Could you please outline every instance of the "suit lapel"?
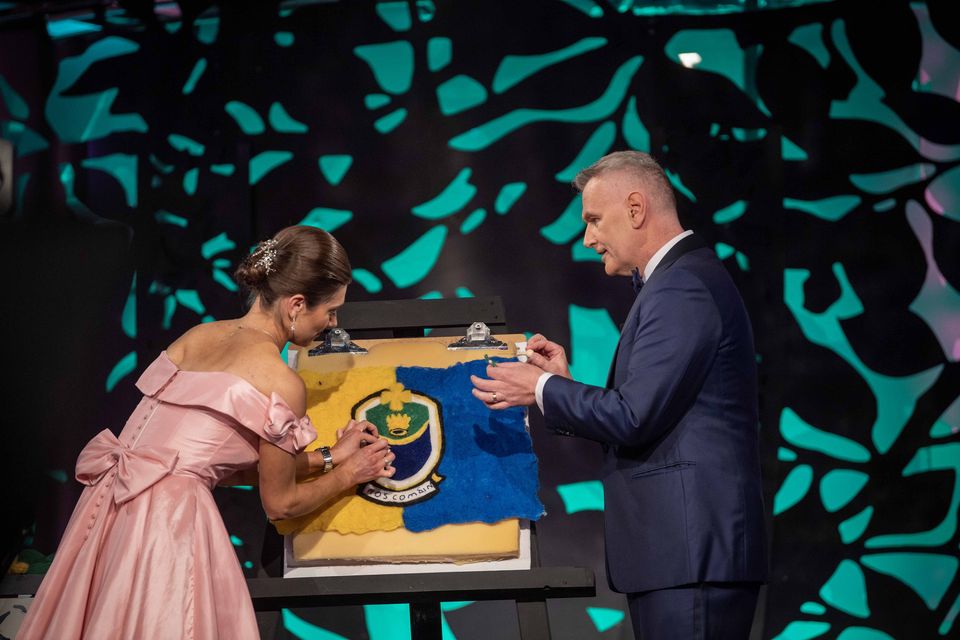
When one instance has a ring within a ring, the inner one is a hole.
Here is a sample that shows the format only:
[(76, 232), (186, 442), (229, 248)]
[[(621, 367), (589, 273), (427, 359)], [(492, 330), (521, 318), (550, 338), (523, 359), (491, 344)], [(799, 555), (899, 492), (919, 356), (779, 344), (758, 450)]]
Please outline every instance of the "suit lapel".
[[(624, 336), (631, 340), (634, 332), (634, 326), (638, 320), (639, 312), (645, 289), (641, 289), (636, 298), (629, 312), (621, 330), (620, 338), (616, 347), (606, 385), (607, 388), (615, 388), (617, 384), (616, 374), (618, 361), (624, 341)], [(667, 269), (681, 257), (690, 252), (707, 246), (695, 233), (684, 238), (671, 248), (656, 267), (648, 280), (652, 279)]]
[(654, 270), (649, 279), (651, 280), (659, 274), (667, 269), (682, 256), (695, 250), (706, 247), (706, 244), (695, 234), (691, 234), (681, 240), (669, 250)]
[(632, 336), (633, 332), (633, 325), (636, 321), (640, 306), (640, 301), (643, 293), (642, 290), (637, 294), (625, 321), (621, 328), (621, 333), (613, 356), (606, 386), (608, 388), (615, 388), (616, 384), (616, 374), (619, 356), (624, 346), (624, 336)]

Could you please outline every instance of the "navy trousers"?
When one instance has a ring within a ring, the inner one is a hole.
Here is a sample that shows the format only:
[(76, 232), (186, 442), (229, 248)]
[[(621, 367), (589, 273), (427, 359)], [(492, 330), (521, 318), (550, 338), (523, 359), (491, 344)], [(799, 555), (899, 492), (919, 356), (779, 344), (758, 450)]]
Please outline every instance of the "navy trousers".
[(636, 640), (748, 640), (759, 593), (759, 583), (703, 583), (640, 593), (626, 594)]

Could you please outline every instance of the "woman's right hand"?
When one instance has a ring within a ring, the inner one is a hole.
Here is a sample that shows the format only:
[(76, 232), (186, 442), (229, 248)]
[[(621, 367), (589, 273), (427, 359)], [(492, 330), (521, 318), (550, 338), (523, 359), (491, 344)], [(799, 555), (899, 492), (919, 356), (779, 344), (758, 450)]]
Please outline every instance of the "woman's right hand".
[(355, 486), (382, 477), (392, 477), (397, 470), (391, 465), (396, 456), (390, 451), (386, 438), (377, 438), (376, 440), (357, 450), (339, 465), (339, 469), (346, 474), (351, 484)]

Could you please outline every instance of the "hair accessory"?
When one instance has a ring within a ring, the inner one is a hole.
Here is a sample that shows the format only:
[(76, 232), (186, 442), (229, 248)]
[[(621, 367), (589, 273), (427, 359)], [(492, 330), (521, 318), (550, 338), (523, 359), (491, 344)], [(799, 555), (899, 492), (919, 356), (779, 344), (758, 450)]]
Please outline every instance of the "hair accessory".
[(257, 257), (253, 266), (262, 267), (267, 276), (275, 270), (274, 262), (276, 258), (278, 241), (271, 238), (260, 243), (255, 251)]

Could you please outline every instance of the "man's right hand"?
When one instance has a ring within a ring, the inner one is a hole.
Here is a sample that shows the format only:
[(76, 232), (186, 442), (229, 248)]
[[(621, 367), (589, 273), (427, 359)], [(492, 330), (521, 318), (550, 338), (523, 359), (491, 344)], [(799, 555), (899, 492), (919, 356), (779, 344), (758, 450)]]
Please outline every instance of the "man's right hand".
[(549, 340), (541, 334), (536, 334), (527, 341), (527, 361), (547, 372), (556, 374), (571, 380), (568, 362), (564, 348), (558, 344)]

